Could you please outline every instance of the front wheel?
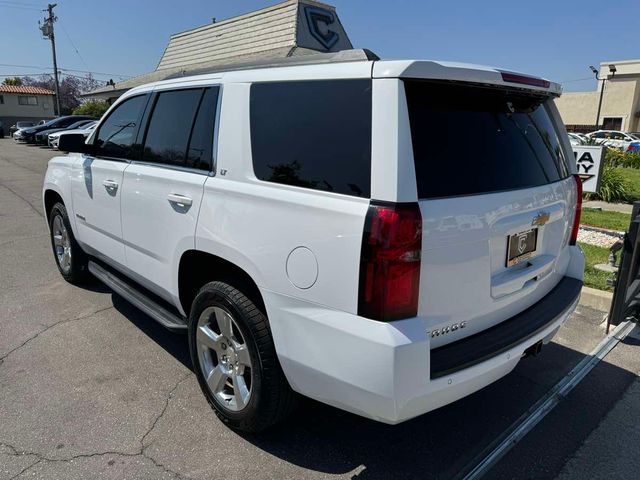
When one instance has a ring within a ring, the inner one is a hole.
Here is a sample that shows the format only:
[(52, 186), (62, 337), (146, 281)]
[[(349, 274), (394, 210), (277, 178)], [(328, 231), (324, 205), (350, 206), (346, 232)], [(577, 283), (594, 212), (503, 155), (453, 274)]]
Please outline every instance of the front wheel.
[(192, 361), (199, 384), (208, 401), (220, 419), (234, 429), (249, 432), (257, 432), (268, 428), (287, 416), (293, 407), (294, 395), (285, 378), (277, 358), (266, 315), (244, 293), (228, 283), (215, 281), (207, 284), (199, 292), (194, 300), (189, 319), (189, 344)]
[(69, 282), (75, 284), (85, 281), (88, 275), (87, 260), (86, 255), (76, 241), (72, 231), (65, 206), (59, 202), (54, 205), (50, 212), (49, 221), (52, 248), (57, 266), (62, 276)]

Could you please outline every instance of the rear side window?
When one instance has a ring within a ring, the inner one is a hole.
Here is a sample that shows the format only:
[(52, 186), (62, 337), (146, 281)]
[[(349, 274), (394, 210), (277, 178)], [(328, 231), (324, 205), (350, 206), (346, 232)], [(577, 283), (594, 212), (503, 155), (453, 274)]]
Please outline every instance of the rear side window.
[(256, 177), (261, 180), (361, 197), (370, 197), (371, 151), (371, 80), (298, 81), (252, 84), (250, 98), (250, 119), (253, 166)]
[(218, 87), (206, 89), (203, 98), (199, 107), (188, 148), (187, 155), (187, 166), (200, 169), (212, 170), (212, 160), (214, 129), (218, 96)]
[(145, 138), (142, 160), (150, 162), (208, 170), (211, 169), (214, 128), (218, 88), (211, 88), (205, 89), (199, 88), (163, 92), (158, 94), (149, 121)]
[(147, 95), (140, 95), (128, 99), (119, 104), (109, 115), (107, 119), (101, 124), (94, 143), (96, 156), (100, 156), (116, 158), (131, 158), (132, 149), (143, 109), (146, 105)]
[(420, 198), (434, 198), (478, 194), (539, 186), (557, 181), (569, 175), (566, 159), (553, 122), (545, 105), (546, 97), (497, 89), (411, 80), (405, 82), (411, 129), (418, 193)]

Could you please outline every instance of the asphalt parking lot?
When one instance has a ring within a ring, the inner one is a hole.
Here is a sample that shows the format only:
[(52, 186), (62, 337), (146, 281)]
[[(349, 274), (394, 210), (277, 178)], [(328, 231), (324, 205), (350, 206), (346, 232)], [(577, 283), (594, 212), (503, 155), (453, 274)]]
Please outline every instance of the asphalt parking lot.
[[(512, 374), (468, 398), (398, 426), (383, 425), (307, 400), (287, 423), (260, 436), (242, 436), (224, 427), (210, 410), (191, 371), (185, 336), (171, 334), (97, 282), (80, 289), (64, 282), (55, 268), (41, 204), (41, 187), (47, 160), (55, 154), (48, 149), (15, 144), (9, 139), (0, 140), (0, 278), (0, 479), (25, 478), (221, 478), (230, 479), (280, 478), (453, 478), (602, 340), (602, 313), (582, 306), (538, 357), (523, 360)], [(640, 371), (639, 341), (630, 337), (614, 349), (565, 400), (490, 472), (489, 478), (584, 478), (585, 473), (602, 472), (602, 462), (588, 448), (604, 440), (600, 452), (613, 445), (601, 431), (615, 408), (633, 416), (633, 407), (622, 403), (631, 392)], [(627, 447), (637, 454), (637, 443)]]

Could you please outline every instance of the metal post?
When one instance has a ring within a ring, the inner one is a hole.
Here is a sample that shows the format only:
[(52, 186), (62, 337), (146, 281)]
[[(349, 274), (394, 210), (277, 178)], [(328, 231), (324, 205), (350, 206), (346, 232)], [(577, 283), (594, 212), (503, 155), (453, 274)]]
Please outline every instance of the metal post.
[(601, 109), (603, 98), (604, 91), (607, 78), (606, 77), (602, 79), (602, 86), (600, 94), (598, 107), (595, 125), (596, 129), (599, 129), (600, 126), (599, 121), (601, 110)]

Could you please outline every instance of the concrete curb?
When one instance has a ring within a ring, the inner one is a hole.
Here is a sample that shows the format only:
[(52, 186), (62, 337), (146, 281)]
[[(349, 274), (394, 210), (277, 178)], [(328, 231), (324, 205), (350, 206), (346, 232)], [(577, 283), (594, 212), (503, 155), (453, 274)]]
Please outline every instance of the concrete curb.
[(592, 231), (606, 234), (620, 238), (624, 237), (625, 232), (610, 229), (606, 229), (606, 228), (580, 224), (580, 229), (582, 229), (588, 231)]
[(612, 300), (613, 293), (584, 286), (581, 293), (579, 304), (585, 306), (605, 312), (609, 312)]

